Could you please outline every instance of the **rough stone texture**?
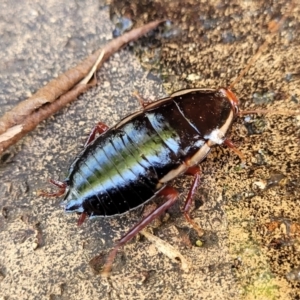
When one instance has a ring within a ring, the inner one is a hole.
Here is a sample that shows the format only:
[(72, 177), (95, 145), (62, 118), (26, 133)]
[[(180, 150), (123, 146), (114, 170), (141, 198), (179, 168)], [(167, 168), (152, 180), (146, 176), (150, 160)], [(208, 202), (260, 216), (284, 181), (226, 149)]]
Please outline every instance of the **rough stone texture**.
[[(139, 108), (136, 100), (131, 94), (135, 89), (146, 98), (156, 99), (184, 87), (216, 87), (228, 85), (265, 40), (268, 22), (281, 16), (287, 9), (285, 1), (265, 2), (262, 7), (261, 1), (233, 1), (213, 3), (202, 1), (154, 1), (147, 5), (143, 1), (113, 2), (108, 7), (104, 2), (91, 0), (83, 1), (4, 1), (0, 3), (1, 50), (0, 55), (0, 110), (1, 114), (31, 94), (48, 81), (76, 63), (110, 39), (115, 26), (110, 20), (110, 16), (121, 15), (131, 16), (137, 25), (162, 16), (175, 21), (171, 29), (157, 32), (126, 48), (112, 57), (98, 73), (98, 85), (79, 98), (76, 102), (45, 122), (2, 156), (0, 170), (0, 242), (0, 299), (255, 299), (300, 299), (299, 281), (287, 281), (287, 274), (300, 266), (299, 231), (283, 236), (284, 225), (298, 224), (300, 209), (299, 188), (300, 180), (299, 163), (300, 117), (288, 115), (254, 116), (239, 119), (235, 124), (230, 135), (248, 160), (244, 166), (236, 155), (225, 148), (216, 148), (201, 166), (203, 174), (202, 184), (197, 195), (196, 208), (192, 214), (193, 218), (205, 231), (202, 248), (194, 246), (197, 238), (180, 213), (180, 207), (187, 192), (190, 180), (178, 180), (174, 183), (182, 193), (181, 201), (169, 211), (170, 217), (155, 229), (155, 234), (178, 249), (193, 264), (190, 272), (184, 273), (177, 264), (158, 252), (153, 244), (142, 238), (128, 243), (117, 257), (111, 279), (103, 279), (90, 267), (89, 262), (94, 257), (111, 249), (115, 241), (141, 218), (141, 209), (120, 217), (87, 221), (80, 229), (76, 225), (77, 215), (66, 216), (59, 204), (61, 199), (48, 199), (37, 196), (36, 191), (45, 188), (48, 177), (63, 179), (69, 164), (79, 151), (89, 131), (98, 120), (112, 126), (122, 117)], [(262, 103), (275, 112), (284, 109), (295, 110), (299, 105), (299, 8), (295, 8), (282, 29), (273, 39), (268, 49), (235, 87), (243, 108), (262, 108)], [(275, 218), (280, 230), (266, 231), (266, 225)], [(276, 183), (271, 185), (270, 178)]]

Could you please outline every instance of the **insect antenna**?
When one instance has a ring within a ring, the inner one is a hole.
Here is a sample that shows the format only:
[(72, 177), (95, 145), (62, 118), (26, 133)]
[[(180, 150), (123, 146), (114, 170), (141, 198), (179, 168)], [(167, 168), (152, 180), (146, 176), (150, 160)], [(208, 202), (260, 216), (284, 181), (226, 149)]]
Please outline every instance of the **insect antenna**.
[(269, 29), (270, 33), (267, 37), (265, 41), (259, 48), (257, 52), (250, 60), (246, 66), (240, 73), (236, 79), (229, 85), (228, 89), (232, 90), (233, 88), (248, 71), (255, 62), (256, 62), (263, 52), (268, 46), (274, 34), (278, 32), (288, 16), (290, 15), (293, 10), (295, 6), (295, 1), (292, 1), (289, 6), (289, 7), (288, 11), (284, 14), (278, 23), (274, 21), (270, 22), (269, 25)]

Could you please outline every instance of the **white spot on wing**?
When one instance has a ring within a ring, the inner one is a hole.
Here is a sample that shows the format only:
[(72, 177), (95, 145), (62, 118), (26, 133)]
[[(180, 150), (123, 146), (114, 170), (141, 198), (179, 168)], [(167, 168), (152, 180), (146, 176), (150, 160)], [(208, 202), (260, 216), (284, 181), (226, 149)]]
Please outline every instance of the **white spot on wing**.
[(215, 129), (211, 132), (211, 133), (204, 136), (205, 139), (208, 140), (209, 140), (215, 144), (219, 144), (219, 145), (223, 143), (225, 138), (225, 137), (222, 131), (219, 131), (221, 130), (217, 128)]

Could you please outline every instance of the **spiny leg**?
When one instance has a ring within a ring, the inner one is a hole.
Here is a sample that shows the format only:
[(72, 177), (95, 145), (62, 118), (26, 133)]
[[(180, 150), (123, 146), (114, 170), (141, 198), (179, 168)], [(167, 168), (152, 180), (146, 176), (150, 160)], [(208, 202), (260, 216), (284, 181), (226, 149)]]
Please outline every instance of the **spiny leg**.
[(143, 108), (143, 109), (147, 107), (151, 102), (152, 101), (148, 101), (144, 99), (143, 99), (137, 91), (135, 91), (131, 94), (136, 97), (140, 104)]
[(125, 235), (121, 238), (114, 248), (109, 254), (108, 256), (102, 272), (102, 275), (106, 277), (108, 276), (111, 270), (113, 262), (118, 251), (120, 247), (122, 247), (125, 243), (129, 241), (137, 234), (156, 218), (158, 217), (166, 210), (174, 204), (178, 197), (178, 193), (173, 187), (166, 186), (156, 195), (164, 197), (168, 200), (157, 208), (142, 220), (138, 223)]
[(245, 157), (241, 151), (236, 148), (232, 141), (226, 138), (223, 143), (224, 144), (239, 156), (240, 159), (244, 162), (245, 162)]
[(81, 226), (84, 222), (88, 215), (86, 212), (82, 212), (84, 213), (81, 213), (77, 222), (77, 226)]
[[(49, 179), (49, 182), (60, 189), (56, 192), (51, 193), (44, 191), (39, 191), (39, 195), (49, 197), (59, 197), (65, 194), (67, 186), (67, 183), (51, 179)], [(89, 144), (94, 140), (97, 133), (101, 134), (108, 130), (109, 128), (108, 126), (101, 122), (100, 122), (96, 124), (96, 125), (92, 130), (84, 146), (85, 147)], [(78, 222), (80, 226), (83, 222), (86, 216), (82, 215)]]
[(266, 109), (256, 109), (252, 110), (249, 110), (239, 111), (238, 116), (241, 116), (251, 114), (263, 114), (268, 115), (266, 114), (273, 115), (271, 114), (280, 115), (286, 115), (288, 116), (299, 115), (299, 109), (292, 110), (288, 109), (287, 110), (283, 109), (278, 110)]
[(199, 167), (198, 166), (194, 166), (189, 168), (188, 169), (185, 173), (185, 175), (190, 175), (194, 177), (194, 179), (185, 202), (185, 204), (183, 210), (184, 215), (186, 219), (193, 227), (197, 232), (199, 236), (202, 236), (204, 232), (203, 231), (191, 218), (190, 215), (190, 211), (192, 203), (193, 197), (198, 187), (200, 179), (200, 175), (201, 171)]
[(59, 191), (51, 193), (41, 190), (43, 191), (39, 191), (39, 195), (49, 197), (59, 197), (65, 194), (67, 186), (67, 184), (66, 182), (56, 181), (58, 180), (49, 179), (49, 183), (50, 183), (59, 189), (57, 190)]
[(253, 109), (255, 110), (246, 110), (240, 111), (238, 112), (238, 116), (240, 116), (240, 117), (244, 115), (253, 114), (261, 114), (276, 113), (276, 111), (267, 109), (255, 109), (257, 110)]
[(86, 142), (85, 143), (84, 148), (88, 146), (91, 142), (95, 140), (96, 133), (101, 134), (108, 130), (109, 128), (108, 126), (101, 122), (98, 122), (94, 127), (91, 132)]

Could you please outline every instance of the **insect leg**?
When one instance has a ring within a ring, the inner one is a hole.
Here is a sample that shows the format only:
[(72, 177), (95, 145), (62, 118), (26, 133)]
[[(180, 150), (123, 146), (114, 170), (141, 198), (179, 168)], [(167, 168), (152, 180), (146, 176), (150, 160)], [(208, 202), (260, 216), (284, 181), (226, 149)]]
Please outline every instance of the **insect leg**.
[(224, 144), (228, 147), (239, 156), (239, 158), (243, 161), (245, 161), (245, 157), (241, 151), (236, 148), (232, 141), (226, 138), (223, 143)]
[(84, 213), (81, 213), (77, 222), (77, 226), (81, 226), (84, 222), (86, 218), (88, 215), (86, 212), (82, 212)]
[(85, 143), (84, 147), (88, 146), (95, 138), (96, 134), (101, 134), (108, 130), (109, 128), (108, 126), (101, 122), (98, 122), (92, 130), (86, 142)]
[(186, 175), (190, 175), (194, 176), (194, 179), (190, 189), (184, 205), (183, 212), (186, 219), (193, 227), (197, 232), (199, 236), (202, 236), (204, 232), (203, 231), (191, 218), (189, 213), (190, 213), (191, 206), (193, 197), (196, 191), (199, 184), (200, 178), (200, 168), (197, 166), (193, 166), (188, 169), (185, 173)]
[(156, 195), (164, 197), (168, 200), (157, 208), (142, 220), (138, 223), (126, 234), (121, 238), (114, 248), (109, 254), (108, 256), (102, 272), (102, 275), (106, 277), (108, 276), (111, 270), (113, 262), (117, 253), (118, 249), (131, 239), (144, 228), (156, 218), (162, 214), (166, 210), (174, 204), (178, 197), (178, 193), (173, 187), (166, 186)]
[(49, 182), (56, 187), (58, 187), (58, 191), (56, 192), (51, 193), (44, 191), (39, 191), (39, 195), (49, 197), (59, 197), (65, 194), (67, 186), (66, 182), (62, 182), (57, 180), (49, 179)]
[(143, 109), (147, 107), (147, 104), (148, 106), (151, 102), (152, 101), (148, 101), (144, 99), (143, 99), (137, 91), (135, 91), (131, 94), (136, 97)]

